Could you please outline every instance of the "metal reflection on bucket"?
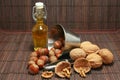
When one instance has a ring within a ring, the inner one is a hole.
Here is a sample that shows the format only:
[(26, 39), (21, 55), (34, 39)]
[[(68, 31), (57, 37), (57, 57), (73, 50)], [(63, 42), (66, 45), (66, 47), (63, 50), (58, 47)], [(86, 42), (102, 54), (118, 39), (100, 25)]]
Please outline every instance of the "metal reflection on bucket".
[(75, 34), (69, 31), (65, 30), (65, 29), (62, 25), (58, 24), (59, 25), (56, 25), (50, 29), (48, 36), (49, 36), (48, 45), (48, 49), (51, 49), (53, 47), (53, 43), (57, 40), (61, 41), (63, 45), (63, 51), (69, 50), (76, 47), (80, 47), (80, 37), (76, 35), (78, 34)]

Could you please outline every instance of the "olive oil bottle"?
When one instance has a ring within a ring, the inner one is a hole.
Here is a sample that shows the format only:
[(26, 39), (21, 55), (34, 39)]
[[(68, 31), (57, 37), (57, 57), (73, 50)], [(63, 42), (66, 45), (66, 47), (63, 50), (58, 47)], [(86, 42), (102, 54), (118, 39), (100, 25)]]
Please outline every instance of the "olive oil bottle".
[(46, 10), (44, 4), (42, 2), (38, 2), (34, 4), (36, 5), (33, 7), (33, 18), (36, 22), (37, 23), (33, 26), (32, 31), (32, 35), (34, 47), (35, 52), (38, 48), (47, 48), (48, 44), (48, 27), (44, 22), (45, 17), (46, 19)]

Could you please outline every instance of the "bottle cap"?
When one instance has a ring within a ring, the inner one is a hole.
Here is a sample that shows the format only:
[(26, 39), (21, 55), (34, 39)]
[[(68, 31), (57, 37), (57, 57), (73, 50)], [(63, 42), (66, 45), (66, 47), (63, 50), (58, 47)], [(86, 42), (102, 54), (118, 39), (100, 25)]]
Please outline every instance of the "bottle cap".
[(43, 2), (36, 2), (35, 4), (36, 8), (40, 9), (44, 7), (44, 6)]

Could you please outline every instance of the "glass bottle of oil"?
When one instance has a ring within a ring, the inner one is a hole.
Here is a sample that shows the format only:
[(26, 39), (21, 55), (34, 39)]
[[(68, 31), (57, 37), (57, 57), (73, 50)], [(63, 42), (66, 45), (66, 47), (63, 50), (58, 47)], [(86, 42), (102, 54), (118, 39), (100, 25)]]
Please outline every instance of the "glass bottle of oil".
[(38, 2), (34, 4), (36, 5), (33, 7), (33, 18), (36, 22), (37, 23), (33, 26), (32, 30), (32, 34), (33, 40), (34, 48), (35, 52), (38, 48), (42, 47), (43, 48), (47, 48), (48, 44), (48, 27), (44, 22), (45, 17), (46, 19), (46, 10), (44, 4), (42, 2)]

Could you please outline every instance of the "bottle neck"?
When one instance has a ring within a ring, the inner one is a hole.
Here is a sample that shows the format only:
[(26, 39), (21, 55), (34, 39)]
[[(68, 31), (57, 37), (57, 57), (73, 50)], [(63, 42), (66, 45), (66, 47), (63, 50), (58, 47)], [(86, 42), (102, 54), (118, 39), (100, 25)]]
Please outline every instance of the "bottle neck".
[(44, 19), (42, 17), (41, 19), (37, 19), (37, 24), (44, 24)]

